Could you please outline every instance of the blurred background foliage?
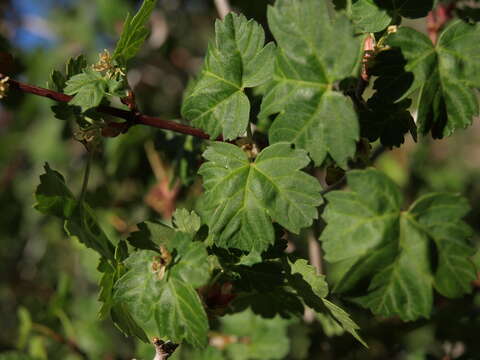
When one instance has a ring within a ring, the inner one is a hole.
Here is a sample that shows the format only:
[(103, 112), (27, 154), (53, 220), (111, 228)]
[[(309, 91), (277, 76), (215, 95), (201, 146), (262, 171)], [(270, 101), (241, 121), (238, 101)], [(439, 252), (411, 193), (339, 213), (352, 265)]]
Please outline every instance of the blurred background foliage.
[[(59, 220), (45, 217), (33, 209), (34, 192), (45, 161), (64, 174), (70, 187), (79, 192), (87, 154), (82, 145), (72, 139), (70, 124), (54, 118), (49, 99), (12, 92), (0, 106), (0, 304), (1, 311), (0, 359), (9, 359), (7, 353), (18, 349), (36, 359), (152, 359), (153, 347), (123, 337), (109, 321), (99, 322), (97, 255), (77, 242), (67, 239)], [(473, 294), (460, 300), (448, 300), (437, 296), (435, 309), (432, 319), (405, 324), (396, 319), (380, 319), (350, 304), (345, 304), (362, 329), (361, 333), (371, 348), (366, 349), (320, 317), (309, 327), (298, 321), (278, 319), (265, 321), (254, 319), (249, 312), (223, 317), (210, 339), (211, 346), (204, 353), (184, 348), (175, 353), (175, 359), (222, 359), (221, 350), (231, 359), (265, 359), (269, 358), (316, 359), (480, 359), (480, 283)], [(104, 229), (114, 242), (124, 238), (135, 228), (135, 224), (146, 219), (168, 219), (176, 207), (192, 207), (201, 190), (197, 172), (204, 143), (190, 137), (139, 126), (133, 128), (125, 135), (104, 141), (102, 152), (95, 159), (87, 198), (96, 211)], [(0, 44), (2, 72), (25, 82), (45, 86), (53, 69), (62, 69), (69, 58), (84, 52), (94, 63), (100, 51), (112, 48), (119, 35), (125, 14), (135, 10), (140, 2), (133, 0), (0, 0)], [(188, 81), (199, 70), (217, 15), (212, 0), (160, 0), (151, 22), (152, 30), (150, 38), (130, 67), (128, 77), (142, 112), (178, 120), (182, 93)], [(402, 187), (407, 203), (427, 191), (450, 191), (463, 193), (473, 206), (467, 221), (480, 233), (480, 124), (477, 120), (471, 128), (456, 133), (452, 138), (435, 142), (423, 137), (416, 145), (410, 138), (402, 148), (385, 153), (376, 164)], [(236, 0), (231, 3), (239, 11), (265, 25), (267, 0)], [(306, 257), (307, 243), (305, 235), (294, 239), (297, 252)], [(417, 22), (416, 28), (425, 28), (424, 22)], [(13, 54), (13, 62), (8, 61), (6, 53)], [(256, 345), (256, 338), (261, 338), (262, 347)]]

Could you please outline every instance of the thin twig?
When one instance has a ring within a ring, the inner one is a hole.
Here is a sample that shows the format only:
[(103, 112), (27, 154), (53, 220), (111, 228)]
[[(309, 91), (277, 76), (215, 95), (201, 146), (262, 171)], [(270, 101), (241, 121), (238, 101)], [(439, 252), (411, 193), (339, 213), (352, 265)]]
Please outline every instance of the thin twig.
[(149, 140), (144, 144), (144, 148), (150, 165), (157, 181), (157, 182), (161, 182), (167, 176), (163, 162), (155, 148), (153, 141)]
[[(317, 275), (323, 274), (323, 270), (322, 261), (323, 263), (322, 255), (322, 251), (319, 243), (317, 235), (312, 226), (308, 231), (307, 235), (309, 259), (310, 263), (316, 270)], [(315, 319), (315, 313), (312, 308), (306, 307), (304, 313), (304, 321), (307, 323), (312, 323)]]
[(308, 243), (309, 260), (312, 266), (314, 266), (318, 275), (323, 273), (322, 255), (322, 251), (316, 234), (313, 229), (309, 229), (307, 237)]
[(80, 348), (76, 342), (61, 335), (50, 328), (44, 325), (36, 323), (32, 323), (32, 328), (36, 331), (50, 338), (59, 343), (67, 346), (73, 352), (79, 355), (82, 359), (88, 360), (89, 358), (86, 352)]
[[(170, 130), (175, 132), (193, 136), (198, 138), (209, 139), (209, 135), (205, 133), (201, 130), (190, 126), (156, 117), (146, 115), (139, 112), (134, 112), (108, 106), (98, 106), (95, 111), (126, 120), (126, 123), (110, 123), (109, 126), (113, 128), (117, 128), (123, 132), (126, 132), (130, 126), (140, 124), (166, 130)], [(16, 89), (26, 93), (28, 93), (43, 97), (49, 98), (58, 102), (63, 102), (68, 103), (72, 98), (72, 96), (44, 88), (24, 83), (16, 80), (10, 79), (8, 82), (11, 89)], [(0, 74), (0, 79), (6, 77), (2, 74)], [(222, 141), (224, 140), (220, 137), (215, 140)]]
[(228, 13), (232, 11), (228, 0), (214, 0), (215, 5), (220, 18), (223, 20)]

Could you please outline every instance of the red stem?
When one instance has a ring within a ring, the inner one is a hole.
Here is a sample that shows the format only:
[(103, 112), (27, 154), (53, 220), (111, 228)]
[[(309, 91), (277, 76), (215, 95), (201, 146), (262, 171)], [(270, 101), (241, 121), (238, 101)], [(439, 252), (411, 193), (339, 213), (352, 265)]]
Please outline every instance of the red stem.
[[(166, 130), (170, 130), (175, 132), (189, 135), (204, 139), (208, 139), (211, 137), (199, 129), (186, 125), (172, 121), (146, 115), (139, 112), (134, 112), (108, 106), (99, 106), (96, 110), (99, 112), (127, 120), (127, 123), (110, 123), (109, 127), (116, 128), (124, 132), (132, 125), (140, 124)], [(8, 81), (10, 88), (19, 90), (25, 93), (28, 93), (47, 98), (60, 102), (69, 102), (72, 98), (72, 96), (44, 88), (20, 82), (16, 80), (11, 79)], [(0, 79), (6, 77), (2, 74), (0, 74)], [(224, 141), (220, 136), (217, 141)]]

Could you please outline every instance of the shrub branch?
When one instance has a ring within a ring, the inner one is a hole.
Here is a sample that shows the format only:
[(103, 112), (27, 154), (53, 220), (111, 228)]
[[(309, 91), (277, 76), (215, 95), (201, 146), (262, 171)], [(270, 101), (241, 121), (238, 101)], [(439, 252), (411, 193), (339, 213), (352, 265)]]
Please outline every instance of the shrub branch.
[[(124, 123), (109, 123), (109, 127), (125, 133), (132, 125), (144, 125), (166, 130), (170, 130), (175, 132), (193, 136), (198, 138), (209, 139), (209, 135), (199, 129), (173, 121), (147, 115), (141, 113), (137, 111), (130, 111), (108, 106), (100, 106), (95, 110), (101, 113), (109, 115), (126, 120)], [(47, 98), (60, 102), (68, 103), (73, 97), (56, 91), (20, 82), (9, 78), (8, 83), (11, 89), (15, 89), (24, 93), (28, 93)], [(4, 74), (0, 74), (0, 79), (6, 78)], [(215, 140), (222, 141), (224, 140), (220, 137)]]

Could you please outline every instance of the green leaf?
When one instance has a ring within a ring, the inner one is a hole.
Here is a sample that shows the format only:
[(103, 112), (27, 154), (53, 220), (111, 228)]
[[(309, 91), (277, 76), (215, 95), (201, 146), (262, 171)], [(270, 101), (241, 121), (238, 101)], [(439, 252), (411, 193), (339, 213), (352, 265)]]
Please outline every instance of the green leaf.
[(438, 265), (433, 278), (436, 291), (449, 298), (460, 297), (471, 291), (471, 282), (476, 279), (474, 265), (470, 257), (474, 255), (474, 249), (466, 242), (461, 240), (471, 237), (472, 233), (471, 229), (460, 219), (468, 213), (470, 208), (466, 199), (450, 194), (431, 194), (422, 197), (411, 206), (410, 211), (418, 223), (427, 230), (434, 241), (438, 252)]
[[(100, 291), (98, 299), (102, 304), (99, 314), (100, 319), (105, 319), (110, 316), (116, 327), (126, 336), (135, 336), (142, 341), (146, 343), (150, 342), (144, 330), (140, 328), (126, 308), (124, 304), (114, 303), (113, 292), (113, 287), (116, 281), (124, 274), (125, 270), (123, 264), (117, 260), (113, 262), (115, 266), (108, 262), (105, 258), (101, 258), (97, 270), (103, 273), (100, 282)], [(120, 246), (117, 248), (117, 252)]]
[(392, 18), (387, 10), (382, 8), (373, 0), (357, 0), (352, 5), (352, 20), (356, 27), (356, 29), (362, 32), (369, 33), (379, 32), (385, 29), (392, 22)]
[(367, 102), (365, 107), (360, 109), (359, 113), (362, 137), (368, 138), (370, 142), (380, 139), (382, 145), (387, 147), (398, 146), (404, 143), (405, 135), (409, 131), (415, 141), (417, 140), (417, 130), (415, 122), (413, 118), (408, 110), (411, 104), (411, 99), (405, 99), (395, 102), (410, 86), (413, 80), (412, 74), (405, 72), (404, 68), (406, 61), (403, 57), (399, 49), (390, 49), (379, 52), (369, 64), (368, 69), (370, 75), (376, 77), (373, 87), (376, 91), (373, 95)]
[(64, 74), (57, 70), (53, 70), (50, 76), (50, 81), (48, 84), (48, 88), (61, 92), (63, 92), (65, 85), (66, 80)]
[(135, 336), (139, 339), (145, 343), (151, 343), (145, 332), (138, 324), (133, 318), (129, 312), (125, 304), (114, 304), (111, 309), (111, 313), (110, 313), (112, 320), (117, 328), (126, 336)]
[(124, 86), (124, 82), (122, 78), (119, 78), (113, 77), (111, 78), (107, 78), (106, 81), (107, 94), (111, 96), (113, 96), (122, 97), (126, 95), (126, 92)]
[(99, 318), (103, 320), (109, 316), (113, 303), (113, 299), (112, 294), (113, 286), (117, 278), (117, 272), (113, 266), (104, 258), (101, 258), (97, 270), (102, 273), (99, 284), (100, 288), (100, 292), (98, 298), (102, 305), (99, 312)]
[(44, 167), (45, 173), (40, 176), (40, 183), (36, 190), (36, 198), (37, 202), (34, 207), (40, 212), (62, 218), (66, 218), (71, 216), (76, 206), (76, 200), (71, 192), (66, 185), (63, 176), (58, 172), (51, 169), (47, 162)]
[(197, 241), (192, 242), (190, 237), (178, 232), (172, 240), (172, 243), (167, 246), (171, 252), (178, 251), (178, 256), (174, 258), (175, 264), (170, 271), (171, 277), (176, 277), (196, 288), (198, 288), (206, 284), (209, 278), (210, 270), (210, 265), (208, 261), (208, 256), (205, 244)]
[[(334, 191), (327, 195), (328, 204), (323, 215), (327, 225), (321, 236), (326, 260), (333, 264), (334, 291), (341, 292), (352, 291), (364, 282), (369, 281), (368, 291), (367, 295), (357, 298), (357, 302), (371, 309), (374, 313), (385, 316), (399, 315), (403, 320), (414, 320), (420, 317), (429, 317), (432, 306), (432, 287), (447, 297), (458, 297), (472, 290), (470, 283), (476, 276), (475, 269), (468, 257), (474, 253), (467, 240), (471, 234), (467, 225), (460, 220), (469, 209), (467, 201), (459, 196), (445, 193), (436, 193), (423, 196), (412, 205), (408, 211), (401, 211), (401, 196), (398, 187), (388, 178), (375, 169), (350, 171), (347, 176), (350, 192)], [(432, 258), (437, 264), (433, 270)]]
[(137, 225), (139, 230), (132, 233), (127, 240), (131, 245), (137, 248), (141, 249), (158, 251), (161, 244), (165, 245), (170, 241), (168, 240), (175, 236), (175, 230), (171, 227), (166, 224), (146, 221)]
[(65, 75), (59, 71), (55, 70), (51, 73), (50, 81), (48, 87), (53, 90), (60, 91), (58, 92), (63, 92), (67, 80), (76, 75), (81, 73), (87, 66), (87, 62), (84, 55), (80, 55), (75, 58), (71, 58), (67, 63), (65, 67)]
[(275, 47), (272, 42), (264, 46), (265, 40), (265, 35), (261, 26), (253, 20), (248, 20), (242, 15), (229, 13), (223, 21), (217, 20), (215, 27), (215, 41), (210, 43), (204, 65), (198, 78), (188, 89), (182, 107), (183, 116), (208, 133), (213, 140), (222, 133), (224, 139), (234, 139), (245, 133), (249, 121), (250, 103), (244, 92), (245, 88), (257, 86), (267, 81), (271, 76)]
[(100, 227), (93, 211), (87, 203), (83, 202), (79, 203), (68, 188), (65, 183), (63, 176), (56, 171), (51, 169), (47, 163), (45, 166), (45, 174), (40, 176), (40, 183), (35, 193), (37, 202), (34, 207), (42, 213), (55, 216), (61, 218), (64, 222), (65, 230), (69, 236), (76, 238), (86, 246), (95, 250), (101, 255), (113, 261), (114, 257), (114, 249), (112, 244)]
[(156, 0), (144, 0), (142, 6), (133, 18), (129, 14), (126, 19), (123, 30), (112, 57), (116, 60), (125, 65), (127, 61), (135, 56), (144, 42), (149, 32), (146, 26), (149, 19), (156, 5)]
[[(349, 10), (349, 15), (355, 25), (357, 30), (361, 32), (379, 32), (383, 30), (392, 23), (399, 23), (401, 17), (416, 18), (425, 17), (433, 7), (433, 0), (347, 0), (349, 1), (334, 0), (337, 10), (344, 9)], [(348, 7), (347, 2), (351, 2), (351, 8)]]
[(75, 95), (69, 103), (71, 105), (75, 105), (81, 107), (83, 113), (89, 109), (97, 107), (101, 102), (109, 87), (109, 82), (103, 77), (101, 73), (89, 69), (85, 69), (84, 72), (74, 76), (66, 82), (66, 86), (64, 90), (65, 94), (70, 95)]
[(228, 345), (226, 349), (230, 359), (235, 360), (252, 360), (256, 359), (260, 360), (267, 359), (284, 359), (287, 355), (289, 350), (290, 344), (287, 332), (289, 321), (278, 316), (272, 319), (264, 319), (248, 310), (240, 313), (224, 316), (221, 320), (221, 332), (228, 335), (232, 335), (250, 340)]
[(406, 91), (410, 88), (414, 78), (412, 73), (405, 71), (405, 66), (407, 62), (399, 48), (391, 48), (380, 51), (368, 64), (368, 70), (370, 75), (376, 78), (373, 87), (376, 91), (375, 96), (383, 101), (390, 103), (393, 103), (402, 97)]
[(349, 333), (364, 346), (368, 349), (368, 346), (364, 340), (360, 336), (357, 331), (360, 327), (351, 319), (349, 314), (344, 310), (338, 306), (331, 302), (326, 299), (322, 299), (325, 305), (329, 311), (327, 318), (336, 321), (339, 326), (345, 331)]
[(249, 307), (254, 313), (266, 318), (272, 318), (277, 315), (288, 318), (292, 315), (298, 316), (302, 316), (304, 310), (304, 306), (296, 295), (291, 290), (286, 288), (286, 273), (282, 264), (278, 261), (267, 261), (250, 266), (236, 266), (231, 269), (235, 274), (235, 280), (233, 284), (236, 296), (232, 304), (235, 311), (242, 311)]
[(173, 215), (173, 221), (178, 230), (182, 232), (189, 233), (196, 233), (199, 229), (201, 224), (199, 216), (193, 211), (189, 212), (188, 210), (184, 209), (177, 209)]
[[(139, 230), (133, 233), (127, 240), (131, 245), (141, 249), (152, 250), (158, 252), (162, 244), (170, 253), (174, 254), (174, 262), (176, 265), (171, 268), (171, 273), (177, 275), (185, 281), (196, 287), (202, 286), (209, 277), (210, 267), (207, 256), (205, 244), (197, 241), (193, 241), (195, 233), (199, 228), (194, 224), (189, 224), (190, 228), (183, 226), (177, 229), (172, 228), (162, 223), (146, 222), (138, 224)], [(190, 213), (186, 210), (176, 210), (174, 215), (175, 220), (182, 219), (193, 219), (193, 222), (199, 222), (199, 218), (193, 211)], [(180, 224), (184, 225), (180, 220)], [(198, 229), (193, 231), (194, 228)]]
[(328, 292), (328, 286), (323, 275), (318, 275), (316, 270), (313, 266), (309, 265), (305, 259), (298, 259), (293, 263), (289, 261), (290, 269), (289, 283), (299, 296), (302, 298), (306, 305), (313, 309), (325, 322), (336, 325), (349, 333), (363, 345), (368, 347), (360, 336), (357, 331), (360, 327), (350, 318), (349, 314), (339, 307), (326, 299)]
[(285, 272), (281, 263), (274, 260), (266, 260), (266, 261), (250, 266), (241, 265), (232, 267), (231, 271), (234, 271), (241, 280), (239, 283), (235, 283), (235, 289), (242, 291), (252, 291), (256, 290), (261, 292), (273, 290), (283, 285), (284, 286)]
[(209, 234), (219, 247), (234, 248), (261, 255), (275, 240), (272, 221), (275, 221), (288, 230), (295, 233), (312, 224), (313, 219), (317, 218), (317, 206), (321, 204), (320, 185), (316, 179), (301, 171), (310, 161), (305, 151), (293, 149), (291, 145), (286, 143), (278, 143), (263, 149), (254, 162), (250, 162), (246, 154), (239, 148), (231, 144), (218, 142), (213, 144), (205, 151), (204, 156), (208, 161), (202, 165), (199, 171), (204, 180), (205, 193), (200, 200), (200, 213), (204, 221), (209, 227)]
[(387, 42), (389, 46), (400, 48), (407, 62), (405, 71), (413, 73), (414, 79), (410, 86), (399, 99), (403, 99), (411, 95), (415, 91), (419, 90), (418, 111), (418, 123), (420, 132), (426, 134), (430, 132), (434, 138), (440, 138), (451, 135), (456, 129), (468, 127), (472, 122), (472, 118), (478, 114), (479, 106), (474, 89), (480, 87), (480, 47), (472, 46), (480, 37), (480, 24), (471, 25), (458, 20), (450, 23), (440, 34), (437, 44), (433, 45), (427, 36), (412, 29), (403, 27), (387, 38)]
[(405, 99), (397, 103), (393, 103), (386, 101), (381, 97), (373, 96), (366, 102), (367, 108), (360, 112), (360, 120), (362, 137), (366, 137), (371, 143), (379, 139), (381, 144), (386, 147), (390, 147), (395, 146), (400, 147), (404, 142), (406, 133), (410, 132), (414, 140), (417, 140), (416, 126), (415, 122), (408, 109), (411, 103), (411, 99)]
[[(115, 303), (124, 304), (137, 323), (146, 331), (149, 336), (167, 337), (174, 342), (179, 343), (184, 339), (194, 346), (202, 346), (206, 343), (208, 327), (207, 317), (201, 301), (194, 287), (206, 282), (208, 277), (200, 281), (196, 280), (192, 283), (193, 279), (191, 275), (196, 269), (191, 267), (192, 261), (183, 259), (171, 267), (161, 280), (152, 269), (152, 264), (158, 257), (158, 253), (148, 250), (142, 250), (134, 253), (124, 262), (128, 272), (115, 283), (114, 295)], [(205, 248), (199, 248), (200, 243), (192, 243), (191, 251), (199, 252), (203, 251), (205, 259), (207, 255)]]
[(312, 266), (308, 264), (307, 260), (303, 259), (299, 259), (293, 263), (290, 263), (291, 271), (291, 275), (299, 274), (305, 282), (307, 282), (316, 296), (320, 298), (325, 298), (328, 294), (328, 286), (325, 280), (323, 275), (318, 275), (316, 269)]
[(304, 312), (304, 306), (303, 304), (296, 294), (283, 288), (278, 288), (267, 291), (259, 292), (254, 291), (245, 293), (239, 293), (237, 295), (232, 303), (232, 308), (236, 311), (242, 311), (250, 308), (254, 313), (266, 318), (272, 318), (276, 316), (280, 316), (284, 318), (289, 318), (293, 315), (300, 318)]
[(25, 349), (27, 342), (32, 330), (32, 321), (30, 313), (27, 308), (22, 306), (17, 309), (18, 321), (18, 336), (16, 344), (16, 347), (21, 350)]
[(279, 113), (269, 131), (269, 139), (271, 143), (282, 142), (290, 142), (308, 151), (316, 165), (320, 165), (329, 154), (341, 167), (346, 167), (348, 158), (354, 155), (359, 134), (358, 121), (351, 101), (340, 93), (332, 90), (334, 83), (349, 77), (357, 75), (361, 57), (362, 39), (354, 36), (353, 24), (342, 14), (330, 19), (325, 0), (278, 0), (274, 6), (268, 8), (268, 22), (279, 47), (277, 54), (273, 79), (262, 102), (260, 118)]

